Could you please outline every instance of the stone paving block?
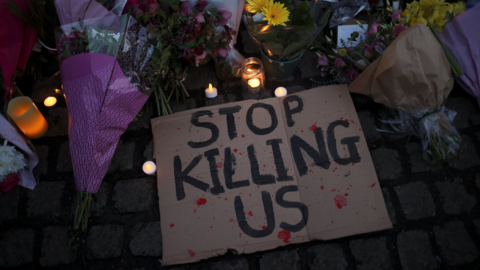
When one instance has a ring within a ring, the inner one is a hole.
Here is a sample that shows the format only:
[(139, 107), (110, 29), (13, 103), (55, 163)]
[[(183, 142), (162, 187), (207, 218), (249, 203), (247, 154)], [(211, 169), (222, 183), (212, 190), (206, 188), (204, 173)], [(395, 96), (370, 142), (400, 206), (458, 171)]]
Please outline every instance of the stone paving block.
[(317, 76), (321, 75), (320, 74), (320, 70), (316, 68), (317, 62), (317, 56), (315, 52), (307, 51), (303, 54), (303, 55), (298, 65), (299, 69), (300, 69), (302, 78), (307, 78)]
[(262, 255), (259, 261), (260, 266), (260, 270), (300, 270), (301, 268), (300, 263), (300, 259), (298, 255), (296, 250), (289, 250), (287, 251), (282, 251), (270, 252)]
[(106, 212), (106, 203), (107, 203), (110, 186), (107, 182), (102, 182), (99, 191), (95, 194), (93, 195), (93, 199), (91, 205), (91, 213), (94, 217), (98, 217), (103, 216)]
[(435, 234), (437, 245), (439, 246), (442, 257), (445, 259), (448, 265), (455, 265), (468, 263), (476, 260), (479, 256), (479, 251), (470, 237), (463, 224), (461, 221), (453, 221), (455, 222), (450, 222), (441, 227), (437, 226), (433, 228)]
[(151, 127), (151, 118), (156, 117), (156, 108), (152, 108), (148, 111), (144, 111), (141, 116), (135, 119), (129, 125), (126, 131), (132, 131), (144, 129), (150, 129)]
[(17, 218), (18, 210), (18, 206), (20, 198), (20, 190), (19, 192), (20, 186), (19, 188), (18, 186), (13, 188), (9, 191), (1, 194), (0, 197), (0, 221), (12, 220), (13, 219)]
[(37, 155), (39, 159), (39, 162), (35, 168), (40, 174), (46, 174), (48, 170), (48, 155), (49, 147), (44, 145), (38, 145), (40, 146), (35, 146), (35, 150)]
[(380, 180), (388, 180), (395, 179), (400, 177), (402, 171), (401, 164), (398, 158), (399, 156), (397, 151), (392, 149), (387, 149), (382, 148), (371, 151), (371, 154), (377, 175)]
[(44, 136), (46, 137), (57, 136), (61, 136), (68, 135), (68, 128), (69, 116), (68, 111), (66, 107), (54, 107), (56, 106), (48, 108), (48, 113), (45, 117), (47, 121), (48, 125), (48, 130)]
[(227, 94), (227, 101), (230, 102), (235, 102), (237, 98), (236, 95), (232, 94)]
[(33, 85), (32, 93), (30, 97), (34, 103), (39, 103), (43, 105), (44, 100), (48, 97), (51, 96), (56, 96), (55, 90), (51, 87), (50, 80), (50, 78), (46, 78), (39, 80), (35, 80), (34, 87)]
[(375, 120), (372, 115), (369, 111), (365, 111), (363, 112), (358, 112), (358, 116), (361, 124), (362, 129), (368, 142), (373, 142), (379, 139), (380, 135), (376, 128), (377, 128), (375, 124)]
[(462, 97), (451, 97), (453, 98), (448, 98), (446, 102), (446, 107), (457, 112), (457, 114), (454, 119), (454, 125), (457, 129), (462, 129), (468, 127), (469, 127), (469, 121), (470, 117), (477, 111), (468, 98)]
[(88, 236), (86, 241), (87, 249), (87, 259), (104, 259), (113, 258), (121, 256), (124, 238), (124, 230), (122, 226), (110, 224), (111, 225), (102, 225), (92, 226), (89, 230)]
[(436, 182), (435, 184), (442, 198), (443, 202), (443, 208), (446, 214), (460, 214), (461, 212), (465, 212), (469, 213), (475, 205), (476, 205), (477, 201), (474, 196), (467, 193), (465, 188), (462, 184), (460, 179), (456, 178), (453, 182)]
[[(459, 152), (458, 155), (449, 160), (448, 163), (450, 167), (455, 169), (464, 170), (474, 166), (480, 165), (480, 158), (477, 152), (476, 153), (475, 147), (467, 135), (462, 135), (462, 145), (463, 151)], [(478, 132), (477, 135), (480, 135)]]
[(250, 36), (248, 32), (249, 31), (242, 31), (240, 33), (242, 37), (243, 48), (245, 53), (250, 54), (260, 54), (260, 49)]
[(384, 199), (389, 217), (393, 225), (394, 224), (396, 223), (396, 215), (395, 210), (391, 201), (391, 197), (388, 188), (382, 188), (382, 192), (384, 197)]
[[(189, 90), (199, 90), (203, 91), (207, 88), (210, 83), (213, 86), (217, 86), (218, 82), (215, 69), (212, 62), (205, 65), (197, 67), (189, 67), (187, 77), (183, 85)], [(175, 97), (172, 98), (175, 99)]]
[(367, 104), (373, 101), (373, 100), (365, 95), (357, 94), (355, 94), (351, 93), (352, 101), (353, 99), (354, 104), (358, 105), (362, 105)]
[(145, 256), (160, 257), (162, 254), (162, 240), (160, 222), (150, 222), (146, 223), (141, 223), (136, 225), (133, 229), (131, 235), (131, 240), (129, 245), (130, 251), (134, 256)]
[(380, 238), (375, 238), (363, 240), (363, 239), (358, 240), (354, 240), (350, 242), (350, 247), (353, 255), (358, 262), (357, 270), (382, 270), (391, 268), (391, 262), (386, 245), (386, 240), (385, 236)]
[(476, 184), (479, 189), (480, 189), (480, 174), (477, 174), (476, 177)]
[(212, 270), (248, 270), (249, 268), (248, 261), (244, 258), (240, 257), (234, 259), (217, 262), (213, 263), (211, 267)]
[(426, 269), (436, 269), (437, 265), (437, 262), (432, 252), (432, 248), (430, 244), (428, 233), (420, 231), (411, 231), (407, 232), (400, 232), (397, 237), (397, 247), (399, 256), (403, 269), (407, 270)]
[(291, 94), (298, 93), (306, 89), (304, 87), (299, 85), (294, 85), (296, 86), (292, 86), (286, 87), (287, 90), (287, 94)]
[(154, 157), (153, 156), (153, 146), (154, 148), (153, 142), (153, 138), (147, 145), (145, 148), (144, 153), (143, 151), (143, 156), (146, 160), (153, 161)]
[(311, 247), (307, 251), (314, 254), (315, 258), (310, 265), (310, 269), (320, 269), (339, 270), (343, 270), (347, 269), (348, 265), (343, 250), (339, 244), (326, 244), (328, 245), (323, 245)]
[(224, 99), (223, 95), (220, 95), (215, 98), (205, 98), (205, 105), (208, 106), (212, 106), (222, 104), (226, 103), (225, 102), (225, 97)]
[(34, 229), (17, 229), (13, 230), (0, 232), (0, 266), (5, 267), (14, 267), (29, 263), (33, 261)]
[(70, 247), (69, 244), (69, 240), (73, 237), (73, 233), (70, 226), (48, 226), (43, 231), (43, 236), (42, 247), (41, 252), (40, 263), (43, 267), (49, 267), (58, 265), (62, 264), (66, 264), (74, 262), (76, 258), (76, 247), (73, 243)]
[(425, 183), (421, 182), (415, 182), (407, 184), (400, 186), (394, 188), (400, 201), (401, 206), (406, 218), (410, 220), (417, 220), (422, 218), (435, 216), (435, 207), (433, 199)]
[(114, 191), (113, 199), (115, 207), (120, 213), (129, 213), (133, 212), (146, 211), (150, 209), (156, 202), (154, 196), (156, 191), (155, 184), (155, 179), (146, 179), (127, 180), (119, 181), (115, 184)]
[(68, 141), (61, 144), (57, 163), (57, 169), (56, 167), (57, 172), (72, 172), (73, 168), (72, 166), (71, 155), (69, 147), (69, 143)]
[(45, 182), (43, 181), (38, 184), (33, 191), (29, 192), (29, 199), (27, 209), (27, 215), (30, 217), (34, 216), (49, 215), (57, 217), (60, 215), (61, 200), (63, 196), (63, 192), (65, 187), (65, 182)]
[(424, 160), (423, 156), (422, 145), (419, 143), (408, 143), (406, 146), (407, 151), (410, 157), (410, 159), (411, 169), (413, 173), (428, 172), (436, 171), (440, 169), (441, 169), (441, 164), (436, 164), (434, 165), (429, 163)]
[(111, 173), (117, 171), (124, 171), (131, 170), (132, 168), (133, 158), (135, 147), (135, 142), (123, 143), (121, 140), (118, 144), (116, 149), (111, 163), (107, 173)]
[(480, 235), (480, 219), (477, 219), (473, 221), (474, 224), (476, 228), (477, 234)]

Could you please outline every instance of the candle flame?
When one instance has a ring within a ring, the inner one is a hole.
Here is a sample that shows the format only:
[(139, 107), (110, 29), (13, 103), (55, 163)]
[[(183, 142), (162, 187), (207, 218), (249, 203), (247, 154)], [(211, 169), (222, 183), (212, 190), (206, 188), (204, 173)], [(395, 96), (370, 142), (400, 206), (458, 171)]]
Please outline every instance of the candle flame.
[(208, 89), (209, 92), (213, 92), (212, 85), (213, 84), (209, 84), (209, 91)]
[(283, 93), (283, 89), (281, 87), (279, 90), (279, 94), (282, 94)]
[(256, 78), (254, 79), (252, 79), (248, 80), (248, 85), (253, 88), (255, 88), (259, 86), (260, 84), (260, 80)]
[(148, 163), (146, 166), (146, 169), (150, 169), (151, 167)]

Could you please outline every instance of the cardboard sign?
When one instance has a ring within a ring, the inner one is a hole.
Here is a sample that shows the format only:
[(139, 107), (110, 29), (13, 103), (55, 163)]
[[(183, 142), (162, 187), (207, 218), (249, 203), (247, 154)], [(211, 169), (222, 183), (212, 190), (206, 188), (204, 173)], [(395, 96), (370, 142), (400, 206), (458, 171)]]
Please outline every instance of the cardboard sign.
[(391, 228), (390, 222), (367, 145), (347, 87), (343, 85), (318, 88), (281, 98), (243, 101), (192, 110), (153, 119), (154, 151), (156, 158), (163, 247), (163, 264), (168, 265), (192, 262), (223, 254), (229, 249), (242, 253), (250, 253), (289, 244), (319, 239), (325, 240)]

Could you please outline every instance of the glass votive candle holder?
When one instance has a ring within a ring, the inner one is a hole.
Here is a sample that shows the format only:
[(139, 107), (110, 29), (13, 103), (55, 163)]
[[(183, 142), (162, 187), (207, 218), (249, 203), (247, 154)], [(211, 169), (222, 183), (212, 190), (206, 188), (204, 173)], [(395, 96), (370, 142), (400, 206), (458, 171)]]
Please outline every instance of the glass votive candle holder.
[(265, 71), (262, 63), (260, 59), (252, 57), (250, 57), (243, 62), (242, 69), (242, 92), (244, 99), (260, 99), (264, 97), (266, 93), (264, 83), (265, 85)]

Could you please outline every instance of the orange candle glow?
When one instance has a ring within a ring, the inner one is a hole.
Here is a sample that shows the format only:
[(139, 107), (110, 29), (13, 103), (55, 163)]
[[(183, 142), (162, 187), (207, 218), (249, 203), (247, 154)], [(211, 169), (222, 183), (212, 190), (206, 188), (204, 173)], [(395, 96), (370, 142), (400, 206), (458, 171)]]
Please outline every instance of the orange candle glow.
[(44, 104), (46, 107), (50, 107), (56, 104), (57, 100), (55, 97), (48, 97), (44, 100)]
[(7, 110), (8, 115), (9, 115), (23, 133), (30, 139), (36, 139), (42, 137), (46, 132), (48, 128), (48, 124), (43, 115), (41, 114), (36, 106), (29, 97), (16, 97), (9, 102)]
[(248, 85), (252, 88), (256, 88), (260, 86), (260, 80), (256, 78), (254, 79), (252, 79), (248, 80)]

